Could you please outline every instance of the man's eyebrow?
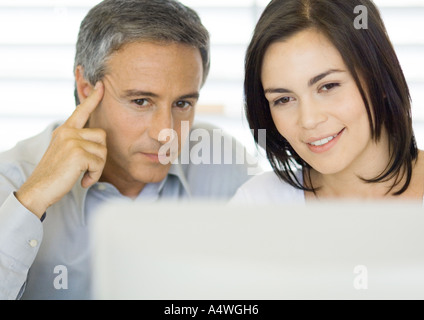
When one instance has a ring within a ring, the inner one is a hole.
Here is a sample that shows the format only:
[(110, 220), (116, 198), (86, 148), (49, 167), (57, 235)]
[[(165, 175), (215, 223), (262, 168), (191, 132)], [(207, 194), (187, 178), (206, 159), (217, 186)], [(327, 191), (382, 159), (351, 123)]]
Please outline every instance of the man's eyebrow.
[[(309, 87), (313, 85), (319, 81), (323, 79), (329, 75), (333, 73), (341, 72), (345, 72), (345, 71), (337, 69), (331, 69), (318, 75), (312, 78), (308, 81), (308, 85)], [(264, 90), (264, 92), (265, 96), (268, 93), (292, 93), (292, 91), (288, 89), (282, 88), (271, 88)]]
[(139, 90), (126, 90), (125, 92), (124, 90), (123, 96), (128, 98), (131, 97), (143, 96), (152, 97), (158, 97), (158, 95), (152, 92)]
[[(124, 97), (128, 98), (133, 97), (138, 97), (140, 96), (157, 98), (159, 95), (155, 93), (149, 91), (137, 90), (128, 90), (124, 91)], [(190, 93), (182, 96), (177, 99), (199, 99), (200, 94), (198, 93), (200, 92), (193, 92), (195, 93)]]
[(200, 96), (199, 92), (195, 92), (193, 93), (187, 94), (180, 97), (178, 98), (181, 99), (194, 99), (198, 100)]

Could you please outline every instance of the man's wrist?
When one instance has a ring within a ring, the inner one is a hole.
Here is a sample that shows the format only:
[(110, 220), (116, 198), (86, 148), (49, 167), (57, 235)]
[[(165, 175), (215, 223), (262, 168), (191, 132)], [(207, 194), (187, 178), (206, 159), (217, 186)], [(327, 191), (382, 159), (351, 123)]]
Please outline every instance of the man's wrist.
[(14, 194), (17, 200), (28, 210), (34, 214), (42, 221), (44, 218), (45, 213), (47, 208), (41, 203), (40, 199), (36, 195), (30, 194), (25, 191), (21, 189), (15, 192), (14, 193)]

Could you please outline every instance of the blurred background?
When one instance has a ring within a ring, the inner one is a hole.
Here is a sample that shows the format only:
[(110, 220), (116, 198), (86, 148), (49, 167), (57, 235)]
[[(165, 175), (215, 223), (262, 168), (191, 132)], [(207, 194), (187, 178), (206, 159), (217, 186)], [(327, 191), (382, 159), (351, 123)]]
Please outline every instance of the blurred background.
[[(38, 133), (53, 121), (65, 119), (70, 115), (75, 107), (73, 92), (73, 64), (76, 40), (80, 22), (91, 7), (101, 1), (97, 0), (0, 0), (0, 152), (13, 147), (18, 141)], [(221, 127), (243, 142), (251, 153), (257, 154), (243, 111), (243, 77), (244, 54), (256, 22), (269, 0), (182, 0), (183, 3), (195, 9), (210, 32), (212, 57), (211, 71), (207, 82), (202, 90), (196, 119), (208, 121)], [(424, 149), (424, 0), (374, 0), (381, 12), (390, 36), (394, 44), (409, 84), (413, 101), (413, 112), (414, 126), (419, 147)]]

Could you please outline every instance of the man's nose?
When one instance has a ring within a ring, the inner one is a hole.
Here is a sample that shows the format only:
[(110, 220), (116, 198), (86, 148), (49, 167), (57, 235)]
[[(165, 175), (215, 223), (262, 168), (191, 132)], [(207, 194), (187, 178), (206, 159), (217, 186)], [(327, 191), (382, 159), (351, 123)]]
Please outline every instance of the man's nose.
[(151, 122), (149, 126), (149, 134), (152, 139), (159, 141), (162, 143), (166, 143), (169, 139), (164, 141), (159, 137), (163, 136), (167, 136), (170, 130), (173, 130), (173, 118), (171, 108), (162, 107), (158, 107), (155, 111), (151, 119)]

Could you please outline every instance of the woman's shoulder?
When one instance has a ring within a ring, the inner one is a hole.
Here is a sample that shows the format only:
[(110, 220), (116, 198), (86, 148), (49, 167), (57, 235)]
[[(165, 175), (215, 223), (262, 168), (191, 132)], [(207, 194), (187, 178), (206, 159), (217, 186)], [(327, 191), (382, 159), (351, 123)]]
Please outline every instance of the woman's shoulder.
[(286, 183), (285, 183), (281, 180), (280, 179), (274, 171), (266, 171), (256, 175), (246, 182), (243, 186), (243, 187), (247, 188), (248, 187), (255, 187), (263, 185), (278, 185), (283, 184), (279, 187), (283, 187)]
[[(304, 202), (304, 192), (294, 187), (280, 179), (275, 173), (274, 171), (267, 171), (255, 176), (249, 180), (239, 188), (236, 194), (231, 201), (231, 203), (276, 203), (299, 202)], [(297, 171), (296, 174), (299, 180), (299, 181), (303, 181), (301, 171)]]

